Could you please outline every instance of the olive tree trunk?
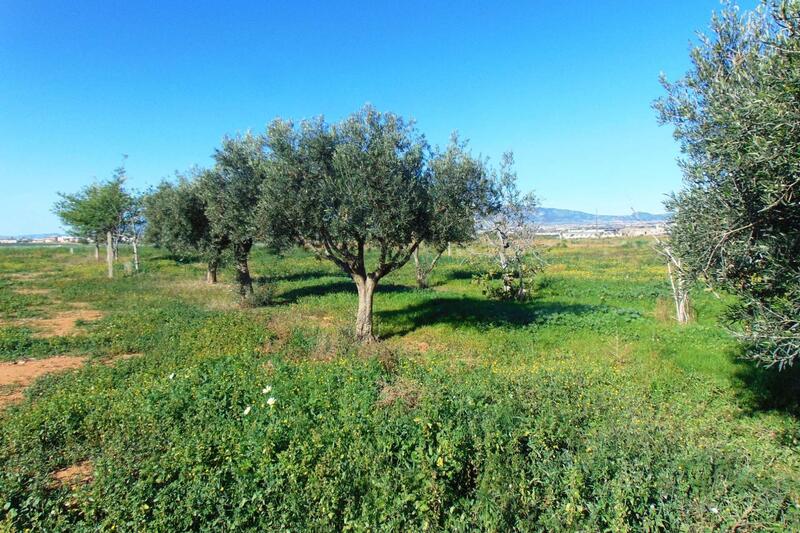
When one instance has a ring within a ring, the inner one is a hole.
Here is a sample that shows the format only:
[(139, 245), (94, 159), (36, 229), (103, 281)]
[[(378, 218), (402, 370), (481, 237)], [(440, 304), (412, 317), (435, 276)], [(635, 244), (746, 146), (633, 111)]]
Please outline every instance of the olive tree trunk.
[(218, 266), (216, 261), (209, 261), (207, 266), (206, 281), (209, 284), (213, 284), (217, 283), (217, 272)]
[(99, 243), (96, 238), (94, 244), (94, 254), (95, 260), (99, 262), (100, 261), (99, 250)]
[(132, 241), (133, 263), (134, 269), (137, 273), (139, 270), (139, 257), (137, 239), (134, 235)]
[(252, 243), (242, 243), (233, 246), (234, 257), (240, 296), (243, 298), (253, 293), (252, 279), (249, 271), (248, 258)]
[(358, 341), (367, 343), (375, 341), (376, 339), (373, 333), (373, 299), (374, 293), (378, 280), (369, 275), (365, 277), (353, 274), (353, 278), (357, 287), (359, 299), (356, 317), (355, 336)]
[(419, 249), (416, 249), (413, 254), (413, 258), (415, 264), (416, 280), (418, 288), (423, 289), (429, 287), (428, 277), (435, 267), (438, 261), (443, 254), (445, 250), (438, 251), (430, 263), (431, 264), (426, 264), (419, 258)]
[(108, 231), (106, 235), (107, 239), (106, 249), (106, 256), (108, 272), (108, 278), (113, 278), (113, 272), (114, 268), (113, 266), (114, 258), (113, 241), (112, 232)]

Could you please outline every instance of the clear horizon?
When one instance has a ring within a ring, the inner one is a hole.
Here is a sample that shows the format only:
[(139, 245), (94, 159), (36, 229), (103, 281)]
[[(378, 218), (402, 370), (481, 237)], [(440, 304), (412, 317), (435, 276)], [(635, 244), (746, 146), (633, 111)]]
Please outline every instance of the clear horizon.
[(662, 214), (664, 195), (680, 187), (679, 152), (669, 127), (659, 127), (650, 103), (663, 94), (657, 78), (662, 71), (673, 81), (689, 68), (689, 45), (721, 4), (716, 0), (684, 0), (643, 6), (638, 2), (548, 4), (516, 2), (499, 9), (487, 4), (453, 9), (444, 3), (318, 5), (226, 4), (224, 11), (213, 5), (180, 4), (112, 5), (102, 2), (68, 5), (46, 2), (0, 4), (0, 185), (0, 236), (63, 232), (51, 208), (59, 192), (73, 192), (94, 181), (108, 178), (126, 153), (130, 187), (141, 190), (194, 165), (206, 165), (223, 135), (249, 129), (260, 132), (273, 117), (300, 119), (322, 114), (335, 121), (367, 103), (414, 119), (433, 145), (444, 144), (453, 129), (469, 140), (474, 151), (497, 161), (504, 150), (514, 150), (522, 189), (536, 191), (544, 206), (603, 214), (628, 214), (632, 210)]

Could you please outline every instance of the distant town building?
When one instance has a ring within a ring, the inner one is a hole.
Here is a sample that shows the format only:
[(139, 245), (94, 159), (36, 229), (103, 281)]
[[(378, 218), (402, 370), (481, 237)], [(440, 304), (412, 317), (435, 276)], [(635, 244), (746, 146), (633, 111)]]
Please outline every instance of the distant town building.
[(637, 223), (614, 225), (558, 225), (540, 226), (536, 232), (536, 236), (564, 239), (599, 239), (619, 237), (637, 237), (662, 235), (666, 233), (666, 225), (662, 222), (647, 223), (642, 221)]
[(49, 235), (45, 236), (38, 236), (4, 237), (0, 238), (0, 245), (33, 244), (77, 244), (85, 241), (86, 240), (79, 237), (66, 235)]

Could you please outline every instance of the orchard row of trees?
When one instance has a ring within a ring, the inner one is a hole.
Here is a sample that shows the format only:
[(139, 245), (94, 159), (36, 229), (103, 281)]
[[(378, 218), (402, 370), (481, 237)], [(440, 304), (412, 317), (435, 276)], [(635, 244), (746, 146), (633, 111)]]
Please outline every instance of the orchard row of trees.
[[(533, 196), (518, 192), (511, 154), (506, 154), (498, 170), (491, 168), (486, 160), (473, 155), (466, 144), (454, 134), (445, 149), (432, 148), (414, 125), (393, 113), (381, 113), (369, 106), (333, 125), (321, 118), (297, 123), (275, 119), (263, 135), (248, 134), (225, 138), (215, 153), (212, 168), (191, 170), (175, 182), (164, 181), (154, 190), (140, 198), (124, 193), (122, 171), (107, 183), (88, 187), (76, 196), (65, 195), (55, 210), (75, 233), (100, 241), (102, 235), (107, 236), (110, 262), (114, 237), (129, 225), (129, 211), (145, 215), (145, 239), (176, 254), (200, 256), (207, 265), (207, 281), (214, 284), (223, 256), (232, 256), (240, 296), (246, 300), (254, 291), (248, 261), (254, 243), (258, 240), (277, 252), (295, 244), (314, 251), (318, 257), (331, 261), (352, 279), (359, 293), (355, 338), (366, 343), (374, 340), (372, 309), (374, 294), (382, 278), (414, 259), (419, 286), (427, 286), (427, 278), (447, 246), (472, 241), (480, 230), (491, 237), (502, 287), (499, 295), (519, 299), (527, 297), (526, 283), (533, 269), (526, 246), (514, 241), (516, 231), (529, 221), (536, 204)], [(423, 242), (433, 253), (426, 257), (418, 253)], [(98, 191), (115, 191), (114, 203)], [(96, 202), (106, 202), (101, 210)]]
[[(298, 243), (333, 263), (353, 279), (359, 294), (356, 335), (361, 341), (372, 341), (372, 300), (380, 280), (413, 258), (421, 286), (449, 243), (464, 243), (480, 233), (492, 242), (497, 268), (485, 278), (502, 280), (502, 287), (486, 289), (492, 296), (525, 299), (531, 275), (541, 264), (525, 245), (534, 199), (518, 192), (510, 154), (495, 171), (455, 136), (444, 150), (432, 149), (414, 125), (395, 115), (366, 107), (338, 124), (328, 124), (322, 119), (300, 122), (274, 121), (263, 136), (250, 134), (225, 139), (210, 169), (192, 171), (176, 183), (164, 183), (144, 198), (123, 191), (124, 172), (118, 171), (111, 181), (62, 197), (55, 210), (75, 233), (99, 242), (105, 238), (111, 276), (115, 243), (127, 234), (135, 246), (146, 216), (148, 240), (175, 252), (201, 255), (208, 264), (208, 280), (213, 283), (224, 252), (233, 256), (241, 297), (253, 292), (247, 257), (258, 239), (277, 251)], [(668, 260), (678, 320), (688, 320), (688, 287), (699, 281), (739, 296), (728, 316), (733, 331), (747, 342), (753, 359), (782, 369), (800, 359), (800, 2), (796, 0), (765, 0), (759, 9), (743, 14), (732, 4), (712, 19), (711, 30), (691, 52), (693, 68), (678, 82), (663, 81), (667, 95), (654, 104), (662, 122), (672, 124), (682, 148), (685, 187), (666, 202), (673, 216), (668, 239), (658, 247)], [(422, 242), (435, 252), (427, 261), (419, 255)]]

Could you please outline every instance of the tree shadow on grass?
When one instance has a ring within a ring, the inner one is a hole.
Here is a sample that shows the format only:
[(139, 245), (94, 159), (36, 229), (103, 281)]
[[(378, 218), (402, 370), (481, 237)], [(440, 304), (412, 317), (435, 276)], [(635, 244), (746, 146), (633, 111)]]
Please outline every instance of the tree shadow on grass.
[(800, 418), (800, 365), (796, 365), (780, 371), (774, 368), (766, 368), (758, 366), (754, 361), (742, 359), (743, 351), (732, 355), (736, 360), (737, 369), (734, 375), (740, 385), (740, 396), (751, 413), (775, 411), (790, 415), (795, 418)]
[(493, 326), (524, 326), (535, 323), (546, 322), (551, 315), (562, 314), (584, 314), (599, 311), (597, 306), (578, 304), (565, 304), (556, 302), (525, 304), (467, 297), (460, 298), (435, 298), (401, 309), (376, 312), (376, 316), (383, 322), (391, 327), (391, 331), (385, 337), (403, 336), (423, 326), (441, 323), (478, 329)]
[(458, 280), (471, 280), (477, 272), (464, 268), (455, 268), (451, 269), (444, 270), (444, 274), (442, 277), (445, 281)]
[(177, 264), (185, 264), (202, 262), (203, 260), (199, 255), (189, 254), (184, 255), (171, 253), (165, 250), (159, 250), (159, 252), (146, 258), (149, 261), (171, 261)]
[[(276, 299), (276, 303), (296, 303), (299, 299), (312, 296), (323, 296), (338, 293), (344, 293), (357, 294), (356, 286), (353, 281), (348, 280), (346, 281), (333, 281), (300, 287), (294, 288), (280, 293)], [(381, 283), (376, 290), (376, 297), (380, 298), (380, 294), (391, 293), (402, 293), (415, 291), (411, 287), (389, 283)], [(329, 274), (325, 274), (326, 277), (334, 277)]]
[(338, 277), (344, 279), (350, 279), (346, 276), (338, 272), (334, 272), (327, 270), (316, 269), (285, 274), (274, 275), (272, 274), (259, 275), (257, 279), (265, 283), (284, 282), (293, 282), (313, 280), (323, 278), (334, 278)]

